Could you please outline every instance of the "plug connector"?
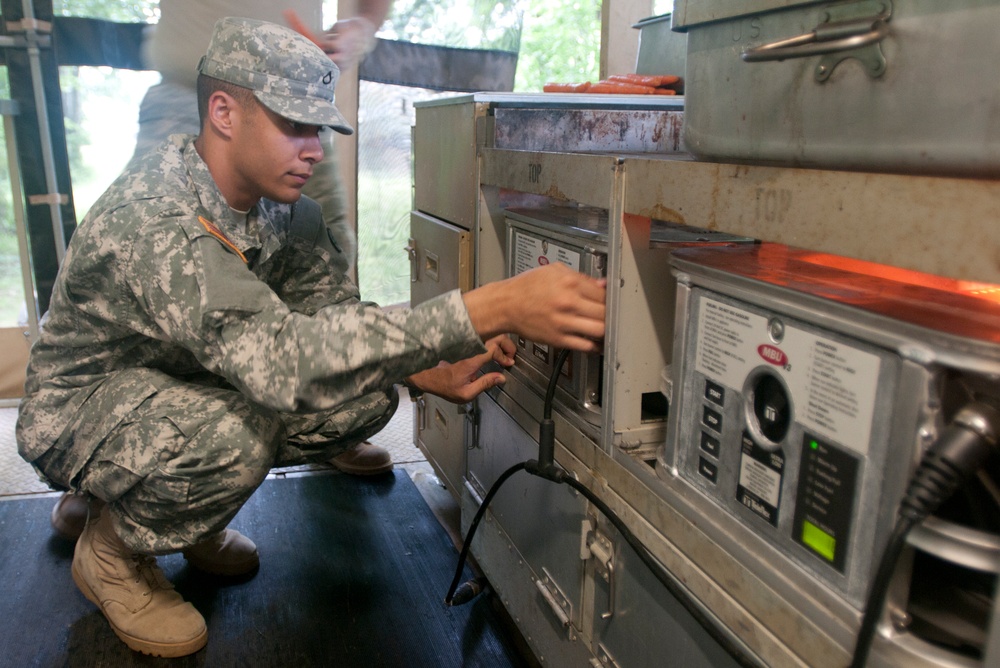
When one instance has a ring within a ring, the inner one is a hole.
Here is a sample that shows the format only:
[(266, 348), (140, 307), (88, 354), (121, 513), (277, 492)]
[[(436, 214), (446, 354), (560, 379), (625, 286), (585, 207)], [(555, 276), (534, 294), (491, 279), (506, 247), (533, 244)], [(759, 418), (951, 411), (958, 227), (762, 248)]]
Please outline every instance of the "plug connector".
[(981, 467), (997, 444), (1000, 415), (994, 407), (981, 403), (972, 403), (962, 408), (934, 444), (925, 452), (903, 499), (899, 511), (900, 516), (914, 523), (919, 522), (932, 513), (969, 477)]

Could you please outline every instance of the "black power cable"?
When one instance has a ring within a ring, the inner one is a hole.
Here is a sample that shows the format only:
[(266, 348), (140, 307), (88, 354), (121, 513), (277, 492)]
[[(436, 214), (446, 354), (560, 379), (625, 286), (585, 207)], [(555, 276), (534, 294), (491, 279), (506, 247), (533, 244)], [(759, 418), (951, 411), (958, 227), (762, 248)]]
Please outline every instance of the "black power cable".
[(472, 540), (483, 517), (491, 501), (506, 480), (519, 471), (525, 468), (525, 462), (521, 462), (505, 470), (491, 487), (476, 513), (464, 540), (454, 578), (444, 600), (448, 606), (459, 605), (469, 602), (478, 592), (478, 587), (469, 582), (465, 583), (459, 589), (459, 583), (461, 579), (467, 557), (471, 548)]
[(1000, 413), (990, 406), (974, 402), (960, 410), (952, 422), (926, 451), (913, 475), (898, 512), (897, 522), (882, 556), (870, 589), (850, 668), (864, 668), (897, 561), (906, 544), (906, 539), (911, 529), (932, 513), (953, 494), (964, 481), (981, 467), (997, 443), (997, 430), (1000, 423)]
[(562, 350), (558, 356), (548, 385), (540, 428), (538, 459), (519, 463), (504, 471), (491, 487), (480, 506), (471, 524), (464, 540), (455, 575), (444, 601), (449, 605), (465, 604), (481, 590), (481, 581), (477, 579), (459, 585), (464, 567), (476, 530), (490, 503), (502, 485), (513, 475), (523, 469), (534, 475), (559, 483), (564, 483), (576, 490), (607, 517), (657, 579), (707, 633), (717, 643), (735, 659), (740, 666), (751, 668), (759, 665), (736, 643), (698, 606), (693, 597), (648, 551), (614, 511), (583, 484), (570, 476), (554, 462), (554, 423), (551, 417), (554, 394), (558, 379), (569, 350)]

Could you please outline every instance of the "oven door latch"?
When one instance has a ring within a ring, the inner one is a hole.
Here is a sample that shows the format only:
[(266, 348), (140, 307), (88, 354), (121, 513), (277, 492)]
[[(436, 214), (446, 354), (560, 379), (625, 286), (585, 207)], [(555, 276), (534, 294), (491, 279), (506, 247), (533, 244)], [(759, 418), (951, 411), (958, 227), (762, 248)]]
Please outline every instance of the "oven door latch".
[(616, 583), (614, 557), (614, 546), (611, 540), (596, 529), (596, 522), (589, 518), (582, 521), (581, 540), (581, 559), (585, 561), (594, 558), (595, 574), (603, 579), (608, 585), (608, 604), (606, 612), (601, 613), (601, 619), (610, 619), (614, 614), (614, 608), (616, 596)]

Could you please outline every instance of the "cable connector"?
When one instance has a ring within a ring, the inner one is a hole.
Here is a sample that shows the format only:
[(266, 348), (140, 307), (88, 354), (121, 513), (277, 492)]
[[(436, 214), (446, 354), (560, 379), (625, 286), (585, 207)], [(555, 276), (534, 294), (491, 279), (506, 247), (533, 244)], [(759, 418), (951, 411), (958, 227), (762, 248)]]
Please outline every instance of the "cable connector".
[(915, 523), (919, 522), (935, 511), (970, 476), (980, 468), (997, 444), (1000, 415), (996, 409), (984, 403), (972, 403), (962, 408), (937, 440), (924, 454), (901, 503), (899, 516)]
[(865, 666), (895, 567), (906, 543), (907, 536), (911, 529), (933, 512), (955, 492), (961, 484), (984, 464), (996, 446), (1000, 413), (990, 405), (974, 402), (962, 408), (936, 441), (927, 449), (912, 477), (898, 512), (898, 519), (880, 560), (870, 588), (850, 668), (861, 668)]
[(485, 577), (476, 577), (460, 585), (451, 597), (445, 598), (445, 603), (450, 606), (464, 605), (477, 596), (485, 588), (488, 583)]
[(554, 462), (555, 436), (555, 427), (553, 419), (547, 418), (541, 421), (539, 427), (539, 455), (537, 460), (529, 460), (525, 462), (525, 469), (528, 473), (560, 483), (565, 479), (565, 471)]

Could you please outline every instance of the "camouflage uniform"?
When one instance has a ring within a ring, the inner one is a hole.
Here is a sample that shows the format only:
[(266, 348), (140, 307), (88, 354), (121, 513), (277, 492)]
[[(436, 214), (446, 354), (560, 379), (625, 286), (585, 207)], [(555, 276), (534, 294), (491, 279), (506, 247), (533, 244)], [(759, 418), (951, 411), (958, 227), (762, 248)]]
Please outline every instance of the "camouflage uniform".
[[(304, 197), (293, 206), (262, 200), (246, 215), (236, 215), (228, 206), (189, 136), (173, 136), (157, 150), (134, 162), (99, 199), (74, 234), (58, 276), (39, 340), (33, 345), (17, 426), (18, 451), (56, 488), (84, 491), (108, 502), (115, 529), (131, 550), (161, 554), (184, 548), (225, 527), (273, 466), (324, 460), (378, 431), (393, 413), (398, 399), (392, 383), (443, 360), (456, 361), (486, 350), (470, 322), (460, 294), (454, 291), (409, 310), (387, 312), (359, 300), (356, 286), (331, 262), (337, 253), (314, 202)], [(317, 117), (309, 99), (282, 108), (287, 118), (299, 113)], [(337, 128), (338, 114), (331, 104), (323, 123)], [(257, 98), (279, 106), (265, 92)]]

